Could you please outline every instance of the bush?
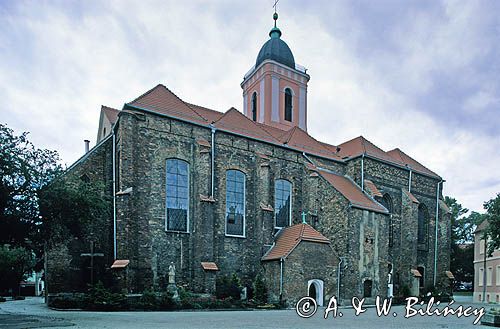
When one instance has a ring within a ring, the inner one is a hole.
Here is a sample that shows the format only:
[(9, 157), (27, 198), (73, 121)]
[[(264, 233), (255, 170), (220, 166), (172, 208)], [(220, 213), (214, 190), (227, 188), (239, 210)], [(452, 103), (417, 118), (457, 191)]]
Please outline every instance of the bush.
[(109, 311), (124, 310), (128, 308), (127, 298), (124, 294), (120, 293), (113, 293), (104, 287), (103, 283), (100, 281), (90, 288), (85, 298), (84, 303), (84, 307), (87, 309), (101, 311)]
[(234, 273), (231, 277), (225, 276), (218, 277), (216, 281), (216, 297), (219, 299), (225, 299), (231, 297), (235, 300), (240, 300), (242, 290), (241, 281)]
[(79, 295), (68, 293), (58, 294), (57, 296), (49, 297), (49, 307), (60, 309), (80, 309), (85, 305), (84, 299), (85, 299), (83, 294)]
[(155, 310), (159, 309), (160, 303), (160, 299), (157, 294), (154, 291), (150, 290), (145, 290), (140, 298), (139, 302), (137, 306), (142, 309), (145, 310)]
[(263, 279), (261, 275), (257, 275), (253, 285), (254, 293), (254, 300), (258, 305), (262, 305), (267, 303), (268, 297), (268, 293), (267, 288)]

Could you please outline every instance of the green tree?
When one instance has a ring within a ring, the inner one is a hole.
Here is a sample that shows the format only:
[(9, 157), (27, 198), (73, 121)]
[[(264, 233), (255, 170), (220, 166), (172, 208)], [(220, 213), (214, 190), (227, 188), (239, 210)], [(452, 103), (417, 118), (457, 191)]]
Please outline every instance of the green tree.
[(32, 252), (22, 247), (11, 247), (4, 245), (0, 247), (0, 279), (0, 292), (4, 292), (11, 290), (13, 295), (17, 295), (19, 284), (29, 274), (30, 274), (34, 266), (34, 258)]
[(473, 280), (474, 270), (473, 266), (474, 254), (473, 242), (474, 238), (473, 234), (475, 229), (476, 225), (482, 221), (482, 215), (476, 212), (472, 212), (470, 215), (466, 216), (469, 210), (465, 208), (454, 198), (446, 196), (444, 201), (450, 210), (451, 230), (451, 242), (450, 265), (450, 269), (454, 274), (457, 281), (469, 282)]
[(55, 177), (61, 173), (61, 167), (58, 163), (59, 158), (56, 152), (37, 148), (27, 139), (27, 132), (15, 136), (13, 130), (0, 123), (0, 173), (1, 177), (0, 186), (0, 244), (7, 244), (15, 246), (22, 246), (34, 251), (40, 256), (42, 249), (40, 241), (36, 241), (38, 230), (40, 223), (37, 192), (51, 182)]
[(484, 208), (486, 212), (483, 217), (488, 221), (488, 228), (485, 233), (491, 241), (488, 244), (488, 253), (491, 257), (493, 251), (500, 248), (500, 193), (495, 197), (484, 203)]
[(111, 207), (111, 198), (103, 193), (104, 189), (102, 183), (98, 182), (87, 182), (75, 177), (70, 176), (56, 179), (52, 184), (39, 191), (39, 198), (40, 216), (43, 220), (43, 224), (40, 229), (40, 233), (48, 243), (48, 248), (71, 237), (95, 236), (97, 238), (105, 232), (105, 228), (102, 224), (107, 222), (110, 217)]

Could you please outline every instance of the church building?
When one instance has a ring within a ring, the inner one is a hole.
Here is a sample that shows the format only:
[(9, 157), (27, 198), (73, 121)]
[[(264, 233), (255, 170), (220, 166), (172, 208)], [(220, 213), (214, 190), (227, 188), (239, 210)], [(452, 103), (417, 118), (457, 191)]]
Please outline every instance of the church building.
[(241, 112), (234, 108), (221, 112), (183, 101), (161, 83), (128, 103), (120, 110), (102, 106), (96, 144), (67, 170), (67, 175), (104, 183), (103, 193), (112, 200), (109, 220), (103, 222), (97, 236), (68, 237), (68, 242), (47, 252), (47, 288), (49, 293), (74, 291), (84, 287), (86, 262), (90, 242), (95, 264), (115, 277), (113, 283), (128, 293), (138, 293), (151, 288), (164, 289), (167, 284), (169, 267), (174, 266), (176, 284), (194, 292), (213, 293), (217, 276), (236, 274), (250, 291), (257, 274), (262, 277), (268, 289), (270, 302), (282, 301), (290, 305), (309, 294), (322, 306), (333, 296), (346, 300), (356, 297), (394, 296), (408, 290), (415, 296), (434, 286), (444, 289), (449, 285), (450, 241), (450, 220), (442, 195), (444, 179), (398, 148), (386, 152), (361, 136), (339, 144), (335, 141), (318, 141), (308, 133), (308, 113), (307, 90), (310, 77), (305, 68), (298, 65), (276, 22), (276, 13), (275, 22), (253, 65), (241, 82), (243, 104)]

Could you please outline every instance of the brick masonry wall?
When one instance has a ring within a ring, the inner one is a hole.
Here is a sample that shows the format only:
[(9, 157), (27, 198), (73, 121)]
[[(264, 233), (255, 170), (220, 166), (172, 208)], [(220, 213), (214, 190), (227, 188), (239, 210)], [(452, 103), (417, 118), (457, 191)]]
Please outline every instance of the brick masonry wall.
[[(76, 292), (85, 291), (90, 280), (90, 257), (82, 257), (81, 253), (90, 253), (90, 243), (94, 240), (94, 253), (103, 253), (104, 257), (94, 257), (94, 274), (95, 282), (98, 280), (105, 281), (109, 280), (109, 268), (113, 261), (112, 215), (101, 222), (95, 225), (101, 229), (93, 233), (93, 238), (88, 235), (80, 236), (68, 236), (66, 240), (50, 248), (47, 252), (47, 259), (46, 288), (49, 294), (64, 292)], [(103, 195), (109, 198), (112, 194), (112, 142), (109, 138), (99, 147), (94, 149), (60, 179), (80, 179), (84, 174), (93, 183), (103, 184)], [(69, 223), (78, 221), (78, 218), (66, 218)], [(108, 214), (112, 214), (111, 203)]]
[[(200, 195), (209, 196), (211, 192), (211, 160), (210, 147), (199, 144), (198, 139), (211, 140), (211, 131), (206, 128), (150, 114), (136, 113), (126, 110), (120, 114), (117, 132), (117, 190), (133, 189), (131, 193), (117, 196), (117, 223), (118, 259), (130, 259), (128, 285), (129, 292), (138, 292), (151, 287), (162, 289), (166, 288), (168, 267), (172, 262), (175, 266), (177, 283), (195, 291), (206, 292), (213, 291), (213, 283), (205, 284), (206, 274), (201, 267), (201, 261), (215, 261), (220, 269), (219, 275), (237, 273), (245, 285), (251, 286), (253, 278), (265, 269), (259, 260), (272, 244), (274, 231), (274, 213), (261, 208), (261, 204), (274, 207), (274, 179), (286, 179), (292, 183), (292, 224), (300, 223), (303, 210), (307, 213), (306, 221), (333, 241), (329, 252), (336, 267), (340, 257), (346, 257), (348, 267), (342, 272), (341, 296), (361, 296), (363, 292), (363, 280), (373, 280), (373, 293), (385, 295), (389, 262), (401, 276), (401, 285), (410, 282), (409, 270), (424, 263), (428, 269), (433, 261), (433, 235), (429, 237), (429, 251), (416, 255), (417, 209), (401, 191), (408, 186), (408, 171), (365, 158), (365, 178), (373, 181), (383, 193), (389, 193), (393, 201), (394, 247), (388, 248), (388, 216), (350, 207), (348, 201), (321, 177), (306, 168), (307, 159), (299, 152), (218, 131), (215, 135), (215, 170), (214, 202), (201, 200)], [(189, 163), (190, 180), (189, 233), (165, 232), (166, 162), (169, 158), (181, 159)], [(225, 236), (226, 173), (227, 169), (237, 169), (246, 174), (246, 234), (244, 238)], [(411, 192), (428, 207), (430, 216), (434, 214), (436, 180), (415, 174)], [(360, 184), (360, 159), (354, 160), (346, 165), (316, 157), (308, 157), (319, 166), (348, 175)], [(439, 273), (449, 268), (449, 223), (443, 220), (440, 225)], [(108, 162), (98, 165), (87, 159), (84, 165), (109, 174), (111, 170), (111, 142), (101, 149)], [(266, 276), (271, 292), (275, 296), (275, 281), (269, 273), (277, 274), (274, 265), (266, 265)], [(431, 217), (428, 231), (433, 232), (434, 222)], [(298, 286), (289, 288), (295, 291), (302, 289)], [(432, 275), (427, 275), (426, 280), (432, 280)]]

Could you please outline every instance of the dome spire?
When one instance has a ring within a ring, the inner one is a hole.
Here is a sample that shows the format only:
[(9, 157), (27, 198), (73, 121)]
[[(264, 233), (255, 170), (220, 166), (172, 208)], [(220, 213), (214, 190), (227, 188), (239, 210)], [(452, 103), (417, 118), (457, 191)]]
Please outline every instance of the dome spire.
[(277, 22), (278, 16), (276, 9), (277, 11), (277, 4), (279, 1), (280, 0), (275, 0), (275, 2), (273, 6), (275, 10), (274, 15), (273, 13), (274, 26), (269, 33), (269, 36), (272, 38), (280, 38), (281, 34), (282, 34), (280, 30), (277, 26)]

